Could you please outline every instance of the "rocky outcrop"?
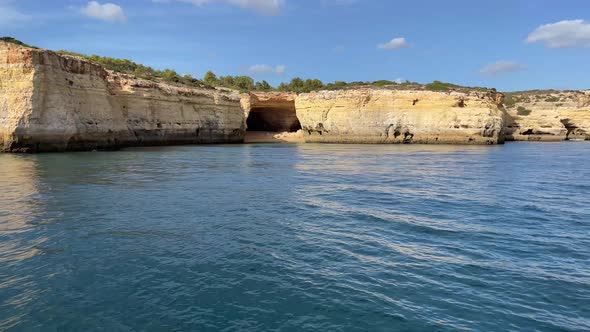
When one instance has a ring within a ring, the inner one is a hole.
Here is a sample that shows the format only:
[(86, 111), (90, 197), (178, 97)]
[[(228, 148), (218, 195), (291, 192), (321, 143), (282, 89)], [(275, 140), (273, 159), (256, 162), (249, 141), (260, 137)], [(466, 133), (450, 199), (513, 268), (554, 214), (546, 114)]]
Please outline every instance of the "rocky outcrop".
[(559, 141), (569, 139), (583, 139), (590, 140), (590, 91), (528, 91), (526, 92), (509, 93), (505, 101), (506, 117), (506, 125), (505, 132), (507, 140), (526, 141)]
[(253, 109), (260, 108), (283, 109), (293, 109), (294, 107), (295, 99), (297, 98), (297, 94), (292, 92), (265, 92), (255, 91), (243, 95), (241, 101), (242, 106), (246, 113)]
[(26, 152), (109, 149), (129, 146), (200, 143), (227, 143), (242, 142), (245, 130), (244, 114), (240, 104), (240, 97), (237, 92), (177, 86), (144, 80), (121, 74), (107, 71), (102, 67), (79, 58), (59, 55), (54, 52), (23, 47), (0, 41), (0, 151)]
[(436, 92), (419, 90), (363, 89), (313, 92), (296, 97), (297, 116), (301, 122), (306, 142), (351, 143), (437, 143), (460, 144), (497, 144), (503, 142), (503, 124), (504, 118), (501, 106), (503, 95), (492, 91), (444, 92)]

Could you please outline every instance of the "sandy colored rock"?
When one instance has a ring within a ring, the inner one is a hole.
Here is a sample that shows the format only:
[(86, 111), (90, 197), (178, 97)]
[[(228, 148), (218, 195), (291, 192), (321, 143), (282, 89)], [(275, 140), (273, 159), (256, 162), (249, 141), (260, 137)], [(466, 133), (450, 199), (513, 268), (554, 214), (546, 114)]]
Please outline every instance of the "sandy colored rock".
[(506, 125), (505, 132), (507, 140), (528, 141), (559, 141), (569, 139), (583, 139), (590, 140), (590, 90), (588, 91), (533, 91), (513, 93), (508, 94), (505, 102), (506, 114)]
[(277, 109), (292, 108), (297, 97), (297, 93), (287, 92), (276, 92), (252, 92), (242, 95), (241, 104), (244, 110), (247, 112), (254, 108), (273, 108)]
[(100, 66), (79, 58), (59, 55), (50, 51), (22, 47), (0, 41), (0, 151), (27, 152), (108, 149), (141, 145), (242, 142), (245, 130), (244, 116), (238, 93), (201, 88), (183, 87), (137, 79), (131, 76), (107, 71)]
[(299, 131), (295, 132), (278, 132), (252, 131), (248, 131), (245, 136), (244, 143), (305, 143), (303, 133), (300, 129)]
[(503, 142), (503, 113), (498, 104), (502, 102), (502, 94), (482, 91), (462, 92), (440, 92), (405, 90), (369, 89), (353, 89), (355, 90), (323, 91), (299, 95), (296, 99), (297, 116), (301, 122), (306, 142), (349, 143), (434, 143), (465, 144), (497, 144)]
[(548, 141), (571, 139), (590, 139), (590, 91), (533, 91), (504, 94), (482, 89), (459, 88), (444, 92), (427, 91), (424, 86), (396, 85), (392, 88), (362, 86), (338, 91), (323, 91), (301, 94), (278, 92), (254, 92), (241, 95), (234, 90), (191, 87), (144, 80), (128, 75), (108, 71), (98, 65), (77, 57), (60, 55), (54, 52), (0, 42), (0, 151), (25, 152), (113, 149), (129, 146), (151, 145), (243, 142), (247, 128), (261, 132), (250, 136), (253, 141), (301, 141), (301, 132), (305, 142), (345, 143), (437, 143), (460, 144), (497, 144), (507, 140)]

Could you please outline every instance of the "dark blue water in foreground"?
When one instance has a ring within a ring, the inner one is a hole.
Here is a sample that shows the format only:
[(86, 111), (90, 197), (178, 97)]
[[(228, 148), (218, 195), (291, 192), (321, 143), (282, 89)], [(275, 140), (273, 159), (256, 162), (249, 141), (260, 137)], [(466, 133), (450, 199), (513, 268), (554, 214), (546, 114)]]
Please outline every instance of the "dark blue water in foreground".
[(138, 149), (115, 152), (0, 156), (0, 330), (17, 331), (312, 331), (590, 331), (590, 143), (515, 143), (502, 146), (277, 145), (200, 146)]

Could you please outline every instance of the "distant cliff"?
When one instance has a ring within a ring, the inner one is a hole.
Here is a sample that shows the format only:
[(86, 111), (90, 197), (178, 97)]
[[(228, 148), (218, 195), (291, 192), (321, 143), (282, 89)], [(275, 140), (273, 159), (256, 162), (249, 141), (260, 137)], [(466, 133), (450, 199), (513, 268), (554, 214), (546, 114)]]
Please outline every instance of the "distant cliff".
[(506, 113), (506, 123), (505, 134), (507, 140), (530, 141), (559, 141), (567, 139), (583, 139), (590, 140), (590, 91), (527, 91), (527, 92), (508, 93), (505, 101)]
[(240, 105), (240, 96), (238, 92), (186, 87), (137, 79), (131, 76), (107, 71), (102, 67), (80, 58), (59, 55), (50, 51), (34, 49), (0, 41), (0, 151), (25, 152), (110, 149), (128, 146), (200, 143), (225, 143), (242, 142), (245, 130), (244, 114)]

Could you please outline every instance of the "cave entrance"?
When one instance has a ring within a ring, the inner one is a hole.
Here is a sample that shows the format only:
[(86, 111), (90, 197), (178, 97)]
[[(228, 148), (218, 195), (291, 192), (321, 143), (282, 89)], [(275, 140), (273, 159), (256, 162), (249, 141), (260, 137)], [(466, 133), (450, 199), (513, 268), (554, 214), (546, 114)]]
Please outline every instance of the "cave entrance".
[(247, 129), (245, 141), (248, 143), (275, 142), (299, 142), (303, 140), (303, 136), (301, 132), (301, 123), (297, 117), (294, 102), (287, 105), (280, 105), (280, 107), (272, 107), (260, 106), (252, 108), (247, 119)]

